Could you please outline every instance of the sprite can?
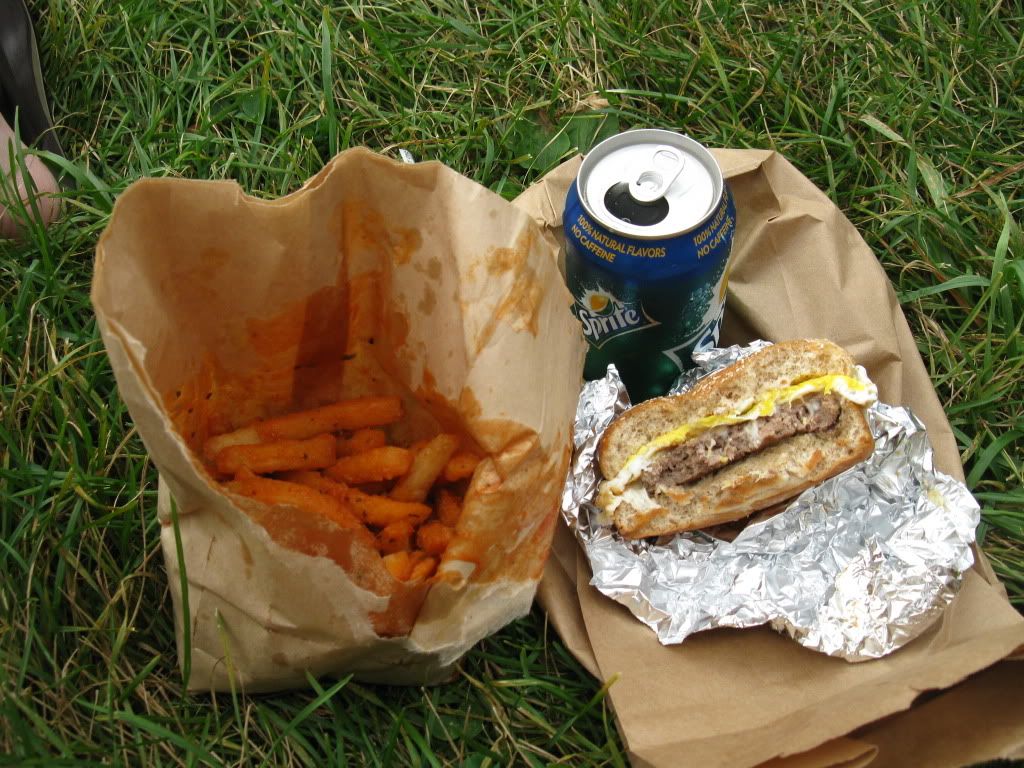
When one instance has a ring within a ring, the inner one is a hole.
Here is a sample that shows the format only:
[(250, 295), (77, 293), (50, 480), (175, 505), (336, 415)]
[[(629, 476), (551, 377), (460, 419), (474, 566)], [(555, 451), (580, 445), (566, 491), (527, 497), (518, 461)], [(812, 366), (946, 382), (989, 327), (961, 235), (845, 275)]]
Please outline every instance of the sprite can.
[(717, 345), (729, 271), (729, 259), (736, 223), (735, 206), (716, 160), (704, 146), (687, 137), (670, 131), (645, 129), (624, 132), (599, 143), (585, 158), (575, 183), (569, 188), (564, 215), (567, 284), (574, 298), (573, 308), (589, 344), (584, 373), (587, 379), (604, 377), (608, 363), (615, 363), (634, 402), (665, 393), (682, 370), (693, 366), (691, 353)]

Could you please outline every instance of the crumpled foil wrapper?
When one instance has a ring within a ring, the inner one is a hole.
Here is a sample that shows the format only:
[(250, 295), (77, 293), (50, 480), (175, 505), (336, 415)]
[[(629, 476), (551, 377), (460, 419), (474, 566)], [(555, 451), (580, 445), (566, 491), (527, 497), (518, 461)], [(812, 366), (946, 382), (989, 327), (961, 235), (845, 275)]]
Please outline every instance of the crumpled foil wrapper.
[[(599, 439), (612, 420), (631, 405), (614, 365), (604, 378), (586, 384), (579, 400), (574, 433), (574, 456), (562, 498), (562, 515), (582, 544), (593, 570), (592, 584), (654, 630), (662, 644), (677, 644), (695, 632), (718, 627), (740, 628), (768, 624), (808, 648), (854, 662), (890, 654), (925, 630), (954, 598), (965, 571), (973, 565), (972, 545), (980, 518), (979, 506), (965, 486), (935, 469), (924, 425), (907, 409), (876, 403), (867, 410), (876, 448), (870, 459), (804, 492), (780, 514), (747, 525), (731, 542), (717, 529), (635, 541), (624, 540), (593, 503), (600, 477), (595, 455)], [(760, 341), (748, 346), (714, 349), (694, 355), (698, 367), (684, 374), (671, 392), (685, 391), (703, 376), (769, 344)]]

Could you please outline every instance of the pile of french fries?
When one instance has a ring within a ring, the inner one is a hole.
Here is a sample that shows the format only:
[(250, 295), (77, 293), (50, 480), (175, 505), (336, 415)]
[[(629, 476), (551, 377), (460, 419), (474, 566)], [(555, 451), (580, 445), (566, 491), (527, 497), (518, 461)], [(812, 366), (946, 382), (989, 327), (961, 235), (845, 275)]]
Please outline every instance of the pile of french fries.
[(230, 492), (271, 505), (289, 505), (312, 515), (319, 515), (375, 544), (389, 572), (400, 581), (421, 581), (433, 577), (461, 516), (464, 491), (480, 460), (480, 455), (460, 449), (459, 437), (446, 432), (407, 447), (389, 445), (385, 427), (402, 419), (402, 405), (398, 397), (374, 396), (346, 400), (310, 410), (259, 421), (232, 432), (211, 437), (204, 446), (204, 459)]

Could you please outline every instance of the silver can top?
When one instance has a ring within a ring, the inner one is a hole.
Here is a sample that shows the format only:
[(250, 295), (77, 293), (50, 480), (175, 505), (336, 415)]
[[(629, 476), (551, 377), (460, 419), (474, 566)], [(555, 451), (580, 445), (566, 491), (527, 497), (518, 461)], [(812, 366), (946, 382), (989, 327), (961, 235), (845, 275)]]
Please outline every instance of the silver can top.
[(707, 149), (689, 137), (667, 130), (641, 129), (623, 132), (602, 142), (589, 152), (583, 162), (577, 180), (577, 189), (582, 203), (587, 212), (607, 229), (638, 239), (664, 238), (682, 234), (701, 224), (711, 213), (720, 200), (723, 189), (723, 177), (717, 162)]

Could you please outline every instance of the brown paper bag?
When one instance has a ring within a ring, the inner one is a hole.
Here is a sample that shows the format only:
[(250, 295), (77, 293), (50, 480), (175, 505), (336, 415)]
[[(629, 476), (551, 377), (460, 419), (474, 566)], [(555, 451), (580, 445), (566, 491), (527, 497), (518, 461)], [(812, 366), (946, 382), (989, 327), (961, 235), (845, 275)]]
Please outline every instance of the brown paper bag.
[[(251, 692), (305, 684), (305, 675), (357, 673), (362, 679), (409, 683), (441, 680), (473, 643), (529, 610), (549, 546), (567, 464), (584, 348), (555, 264), (553, 247), (527, 215), (496, 195), (437, 163), (401, 165), (360, 149), (342, 153), (298, 192), (277, 201), (248, 198), (234, 183), (144, 179), (122, 193), (99, 245), (92, 293), (100, 329), (123, 397), (161, 477), (159, 502), (162, 542), (178, 626), (179, 659), (191, 665), (190, 689), (226, 689), (232, 680)], [(462, 517), (432, 585), (396, 583), (369, 544), (326, 520), (224, 494), (197, 457), (206, 438), (262, 418), (369, 393), (400, 395), (407, 414), (390, 436), (400, 444), (454, 429), (485, 455), (467, 492)]]
[[(1024, 641), (1024, 621), (1009, 604), (990, 567), (980, 554), (954, 603), (926, 634), (882, 660), (853, 664), (808, 650), (768, 629), (716, 630), (695, 635), (678, 646), (666, 647), (625, 609), (592, 589), (586, 558), (565, 527), (560, 525), (539, 597), (564, 641), (585, 667), (601, 680), (615, 678), (608, 695), (635, 766), (742, 768), (765, 763), (777, 768), (878, 765), (951, 766), (1014, 753), (1024, 742), (1024, 703), (1018, 663), (1006, 662), (918, 707), (910, 708), (922, 691), (947, 688), (1007, 656)], [(777, 153), (759, 150), (717, 150), (715, 154), (735, 195), (738, 219), (723, 342), (825, 336), (848, 348), (878, 384), (883, 401), (908, 406), (927, 424), (939, 469), (963, 479), (955, 441), (888, 279), (864, 241), (830, 200)], [(578, 158), (555, 170), (515, 201), (559, 240), (564, 195), (579, 166)], [(900, 742), (903, 734), (942, 746), (918, 751)], [(977, 727), (950, 729), (959, 717), (970, 720)], [(983, 726), (990, 717), (1001, 725), (997, 731)]]

